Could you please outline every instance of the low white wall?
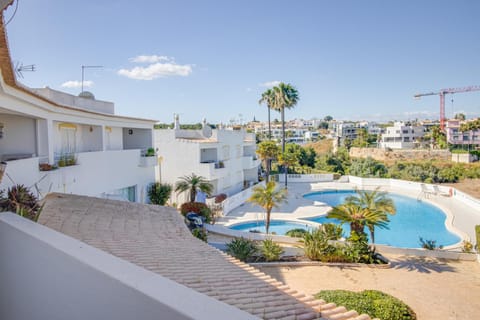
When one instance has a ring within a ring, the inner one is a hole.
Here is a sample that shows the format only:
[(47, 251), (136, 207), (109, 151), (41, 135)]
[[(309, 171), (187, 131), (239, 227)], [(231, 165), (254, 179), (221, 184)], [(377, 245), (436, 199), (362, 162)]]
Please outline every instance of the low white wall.
[(0, 313), (2, 319), (47, 319), (51, 320), (76, 319), (113, 319), (117, 320), (144, 319), (169, 319), (173, 320), (194, 319), (259, 319), (252, 315), (202, 294), (161, 276), (45, 227), (10, 213), (1, 213), (0, 218)]
[(227, 215), (234, 209), (245, 203), (247, 199), (251, 196), (253, 188), (256, 186), (261, 185), (265, 185), (265, 182), (261, 182), (261, 183), (244, 190), (236, 194), (225, 199), (223, 203), (222, 202), (223, 210), (223, 215)]
[(6, 173), (10, 176), (14, 183), (5, 175), (0, 186), (0, 190), (9, 187), (14, 184), (22, 184), (31, 187), (31, 191), (42, 197), (51, 192), (69, 193), (90, 196), (99, 196), (106, 192), (132, 186), (137, 186), (137, 202), (146, 202), (146, 188), (148, 184), (154, 182), (155, 176), (155, 167), (140, 167), (140, 150), (119, 150), (115, 151), (106, 151), (77, 153), (77, 165), (65, 167), (50, 171), (39, 171), (38, 158), (32, 158), (8, 162)]
[[(288, 174), (287, 181), (290, 182), (294, 183), (299, 182), (330, 182), (334, 180), (334, 175), (332, 174)], [(283, 174), (279, 174), (278, 177), (278, 181), (283, 182), (285, 181), (285, 175)]]

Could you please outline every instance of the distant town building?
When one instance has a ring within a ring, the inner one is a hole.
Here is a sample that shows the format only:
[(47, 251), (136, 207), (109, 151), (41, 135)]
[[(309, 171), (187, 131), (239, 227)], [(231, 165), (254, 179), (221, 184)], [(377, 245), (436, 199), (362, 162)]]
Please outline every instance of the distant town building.
[(387, 127), (381, 137), (379, 147), (386, 149), (388, 148), (393, 149), (411, 149), (419, 147), (422, 145), (422, 139), (425, 134), (425, 126), (414, 126), (408, 125), (403, 122), (395, 122), (393, 126)]
[[(202, 176), (214, 185), (214, 194), (224, 193), (232, 195), (257, 182), (260, 162), (256, 155), (256, 143), (254, 134), (246, 133), (244, 129), (237, 130), (227, 129), (211, 129), (204, 120), (202, 130), (180, 130), (179, 118), (176, 114), (174, 129), (155, 129), (155, 146), (158, 150), (158, 154), (161, 158), (157, 179), (164, 183), (175, 184), (182, 176), (194, 174)], [(185, 201), (185, 196), (181, 195), (177, 201)]]
[(469, 145), (480, 146), (480, 128), (475, 130), (471, 130), (463, 132), (459, 130), (462, 124), (468, 122), (454, 119), (446, 121), (446, 135), (448, 143), (454, 145)]

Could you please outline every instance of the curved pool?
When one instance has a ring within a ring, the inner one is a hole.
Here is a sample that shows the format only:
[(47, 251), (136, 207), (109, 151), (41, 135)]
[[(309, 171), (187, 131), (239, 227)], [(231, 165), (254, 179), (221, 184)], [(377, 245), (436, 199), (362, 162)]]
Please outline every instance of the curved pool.
[[(299, 228), (307, 230), (314, 228), (313, 224), (307, 222), (305, 223), (298, 223), (290, 221), (282, 220), (271, 220), (270, 222), (269, 233), (274, 233), (278, 235), (285, 235), (286, 232), (290, 230)], [(228, 226), (228, 228), (241, 231), (248, 232), (258, 232), (265, 233), (265, 220), (258, 220), (256, 221), (250, 221), (236, 224)]]
[[(382, 244), (405, 248), (416, 248), (421, 247), (419, 240), (419, 236), (426, 240), (435, 240), (438, 245), (449, 246), (459, 242), (461, 238), (447, 229), (445, 224), (446, 218), (446, 214), (438, 208), (426, 202), (409, 197), (393, 193), (388, 193), (388, 195), (394, 202), (397, 211), (395, 215), (389, 215), (390, 223), (388, 224), (389, 229), (375, 228), (375, 243)], [(304, 195), (304, 198), (325, 203), (330, 206), (336, 206), (344, 202), (346, 197), (356, 194), (355, 190), (334, 190), (332, 191), (324, 191), (311, 193)], [(337, 219), (329, 219), (324, 216), (320, 217), (304, 218), (306, 220), (321, 223), (340, 223)], [(344, 224), (343, 227), (345, 236), (350, 233), (350, 228), (348, 224)]]

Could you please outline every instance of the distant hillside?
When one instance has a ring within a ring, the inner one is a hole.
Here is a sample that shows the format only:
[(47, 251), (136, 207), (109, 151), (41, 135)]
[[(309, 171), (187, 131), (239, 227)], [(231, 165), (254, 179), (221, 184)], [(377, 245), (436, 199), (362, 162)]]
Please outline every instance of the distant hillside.
[(330, 151), (332, 151), (333, 144), (332, 143), (333, 140), (331, 139), (323, 139), (325, 140), (320, 140), (316, 142), (313, 142), (305, 144), (305, 147), (312, 147), (318, 155), (320, 155), (328, 153)]

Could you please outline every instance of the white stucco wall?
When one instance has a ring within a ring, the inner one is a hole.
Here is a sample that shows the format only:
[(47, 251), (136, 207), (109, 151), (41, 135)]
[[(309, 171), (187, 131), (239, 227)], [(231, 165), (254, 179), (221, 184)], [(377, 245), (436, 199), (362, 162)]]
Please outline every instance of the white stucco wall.
[(36, 119), (8, 114), (0, 113), (0, 121), (3, 125), (3, 136), (0, 140), (0, 156), (11, 154), (36, 154)]
[[(162, 182), (173, 184), (181, 177), (193, 173), (203, 176), (215, 186), (214, 194), (223, 193), (231, 195), (243, 190), (244, 182), (248, 177), (257, 182), (257, 175), (251, 173), (257, 170), (259, 162), (254, 162), (253, 157), (255, 146), (255, 141), (244, 142), (246, 132), (233, 130), (213, 130), (211, 137), (200, 139), (202, 131), (190, 130), (184, 130), (164, 129), (155, 131), (155, 146), (158, 150), (158, 155), (162, 158), (161, 165), (161, 172), (158, 177)], [(213, 163), (200, 163), (209, 160), (223, 163), (224, 169)], [(245, 151), (249, 154), (251, 159), (245, 159)], [(252, 164), (258, 165), (252, 169)], [(244, 174), (248, 170), (248, 175)]]
[(122, 128), (116, 127), (108, 127), (110, 128), (106, 128), (106, 135), (108, 135), (106, 138), (106, 150), (122, 150), (123, 148), (123, 132)]
[(50, 229), (10, 213), (0, 213), (0, 281), (2, 285), (0, 291), (0, 314), (2, 319), (44, 319), (55, 320), (106, 319), (125, 320), (129, 319), (148, 320), (160, 319), (179, 320), (197, 319), (202, 320), (230, 319), (234, 320), (258, 318), (238, 309), (195, 291), (159, 275)]

